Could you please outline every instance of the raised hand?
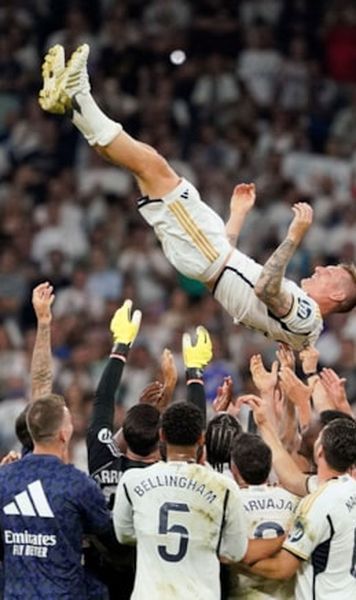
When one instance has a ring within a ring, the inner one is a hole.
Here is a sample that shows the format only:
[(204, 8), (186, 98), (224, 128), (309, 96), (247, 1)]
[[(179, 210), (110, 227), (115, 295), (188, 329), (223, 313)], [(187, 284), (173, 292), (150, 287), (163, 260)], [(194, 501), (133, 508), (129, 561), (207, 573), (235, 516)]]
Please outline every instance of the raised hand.
[(306, 203), (301, 202), (293, 205), (292, 210), (294, 213), (294, 217), (289, 227), (287, 237), (289, 239), (295, 244), (299, 244), (312, 224), (313, 216), (313, 210), (310, 205)]
[(299, 357), (301, 361), (303, 373), (307, 375), (316, 374), (319, 357), (319, 353), (317, 349), (313, 346), (309, 346), (303, 350), (299, 353)]
[(255, 395), (251, 394), (247, 394), (239, 397), (239, 403), (246, 404), (250, 407), (253, 412), (253, 417), (257, 427), (270, 423), (268, 416), (268, 403), (261, 398)]
[(113, 335), (114, 344), (121, 344), (125, 347), (130, 348), (138, 333), (140, 327), (142, 315), (141, 311), (135, 310), (131, 317), (132, 307), (132, 300), (126, 300), (119, 309), (117, 309), (110, 323), (110, 329)]
[(44, 282), (35, 287), (32, 294), (32, 303), (36, 316), (38, 323), (45, 324), (49, 324), (52, 319), (52, 314), (51, 307), (54, 301), (55, 297), (53, 290), (53, 286), (48, 282)]
[(235, 212), (235, 211), (247, 213), (251, 210), (255, 203), (256, 196), (255, 183), (248, 184), (242, 183), (235, 186), (230, 202), (230, 208), (231, 212)]
[(213, 409), (215, 413), (227, 411), (232, 401), (233, 389), (233, 379), (229, 376), (224, 378), (223, 384), (217, 388), (217, 394), (212, 404)]
[(278, 362), (274, 361), (270, 372), (264, 366), (261, 355), (257, 354), (252, 356), (250, 360), (250, 370), (252, 377), (252, 379), (256, 387), (261, 394), (268, 394), (273, 392), (278, 380)]
[(184, 333), (182, 340), (183, 360), (186, 369), (202, 369), (211, 361), (213, 354), (212, 349), (212, 345), (209, 333), (202, 325), (196, 328), (197, 338), (195, 345), (192, 344), (191, 338), (188, 333)]
[(295, 356), (293, 351), (288, 345), (283, 343), (279, 343), (278, 346), (279, 348), (276, 353), (277, 358), (280, 364), (281, 368), (288, 367), (294, 371), (295, 369)]
[(330, 399), (334, 404), (336, 409), (351, 415), (353, 416), (352, 410), (347, 398), (345, 387), (346, 379), (344, 378), (340, 378), (334, 370), (330, 368), (324, 368), (320, 373), (320, 381), (324, 389), (327, 393)]
[(139, 403), (144, 403), (149, 404), (156, 407), (161, 402), (164, 392), (164, 388), (163, 384), (159, 381), (155, 381), (148, 384), (143, 390), (141, 394), (139, 399)]
[(161, 399), (157, 408), (162, 412), (168, 405), (171, 402), (178, 378), (178, 374), (177, 369), (172, 352), (169, 349), (165, 348), (162, 354), (161, 359), (161, 370), (163, 378), (163, 394)]
[(285, 393), (290, 401), (297, 407), (304, 407), (305, 405), (309, 405), (312, 390), (309, 386), (305, 385), (289, 367), (284, 367), (279, 374), (282, 389)]

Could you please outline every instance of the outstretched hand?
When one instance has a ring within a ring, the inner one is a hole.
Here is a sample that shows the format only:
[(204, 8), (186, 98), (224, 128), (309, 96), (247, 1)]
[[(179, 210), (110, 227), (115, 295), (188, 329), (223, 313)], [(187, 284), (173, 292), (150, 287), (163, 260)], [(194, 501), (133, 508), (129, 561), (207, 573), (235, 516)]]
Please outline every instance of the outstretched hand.
[(230, 375), (224, 378), (223, 384), (217, 388), (217, 394), (212, 404), (213, 409), (216, 413), (220, 412), (224, 412), (228, 410), (228, 408), (232, 401), (233, 389), (233, 381)]
[(242, 183), (235, 186), (230, 202), (230, 208), (231, 212), (249, 212), (255, 204), (256, 196), (255, 183), (248, 184)]
[(36, 316), (38, 323), (47, 324), (51, 323), (52, 315), (51, 307), (54, 301), (55, 297), (53, 290), (53, 286), (48, 282), (44, 282), (35, 287), (32, 294), (32, 303)]
[(114, 344), (122, 344), (130, 348), (137, 335), (140, 327), (142, 315), (141, 310), (135, 310), (131, 317), (132, 307), (132, 300), (126, 300), (121, 307), (117, 309), (110, 323), (110, 329), (113, 335)]
[(250, 370), (253, 382), (258, 390), (261, 394), (268, 394), (273, 392), (278, 380), (278, 362), (274, 361), (271, 368), (271, 371), (268, 371), (265, 367), (262, 360), (262, 356), (259, 354), (252, 356), (250, 360)]
[(293, 205), (292, 210), (294, 213), (294, 217), (289, 227), (287, 237), (289, 239), (294, 243), (298, 245), (306, 234), (312, 223), (313, 217), (313, 211), (312, 207), (308, 204), (304, 202), (300, 202)]
[(182, 342), (183, 358), (186, 369), (194, 368), (201, 369), (205, 367), (211, 360), (213, 355), (211, 338), (207, 329), (202, 326), (196, 328), (197, 338), (195, 345), (192, 344), (191, 337), (187, 332), (183, 334)]

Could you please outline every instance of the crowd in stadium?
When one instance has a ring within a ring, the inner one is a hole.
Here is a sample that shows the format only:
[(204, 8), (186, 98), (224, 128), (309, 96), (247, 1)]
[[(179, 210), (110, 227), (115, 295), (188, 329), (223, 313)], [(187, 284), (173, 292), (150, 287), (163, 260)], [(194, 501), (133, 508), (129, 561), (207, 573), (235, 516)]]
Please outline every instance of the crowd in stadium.
[[(227, 222), (234, 188), (240, 182), (254, 182), (257, 197), (238, 236), (237, 248), (263, 265), (284, 240), (297, 206), (312, 206), (313, 222), (288, 262), (287, 277), (296, 283), (309, 276), (317, 265), (352, 264), (356, 259), (356, 9), (352, 1), (214, 0), (77, 1), (5, 1), (0, 3), (0, 210), (0, 453), (10, 465), (0, 469), (0, 496), (7, 525), (18, 515), (29, 517), (30, 495), (35, 515), (48, 518), (54, 507), (32, 486), (32, 474), (41, 467), (36, 455), (51, 453), (89, 473), (99, 483), (114, 518), (114, 528), (100, 493), (94, 511), (92, 481), (71, 470), (74, 515), (61, 514), (73, 553), (70, 560), (79, 568), (82, 551), (78, 545), (82, 532), (98, 534), (84, 549), (86, 590), (72, 591), (76, 598), (108, 598), (130, 598), (135, 575), (133, 551), (117, 543), (139, 541), (134, 598), (199, 598), (190, 578), (203, 581), (207, 566), (180, 563), (190, 553), (186, 497), (196, 496), (197, 514), (212, 503), (204, 518), (218, 525), (206, 543), (200, 539), (211, 574), (202, 598), (219, 598), (218, 564), (209, 553), (213, 545), (223, 563), (244, 561), (244, 566), (220, 566), (222, 598), (247, 598), (252, 589), (263, 598), (352, 600), (355, 592), (355, 483), (351, 476), (356, 456), (354, 405), (356, 401), (356, 311), (329, 314), (316, 346), (287, 348), (242, 325), (237, 327), (201, 282), (175, 271), (150, 228), (137, 210), (138, 185), (128, 172), (102, 159), (80, 135), (87, 110), (70, 96), (68, 115), (49, 114), (62, 111), (62, 96), (52, 112), (38, 102), (42, 61), (49, 48), (64, 46), (67, 60), (83, 43), (90, 46), (88, 68), (93, 96), (105, 114), (131, 135), (158, 150), (178, 174), (198, 188), (202, 200)], [(16, 552), (31, 552), (32, 566), (46, 555), (53, 541), (16, 540), (11, 529), (5, 529), (5, 598), (28, 598), (8, 572)], [(146, 580), (154, 543), (167, 570), (149, 585)], [(47, 582), (39, 595), (29, 570), (28, 599), (57, 597)], [(49, 461), (43, 481), (64, 481), (65, 474)], [(147, 529), (147, 514), (159, 511), (159, 533)], [(137, 469), (124, 475), (114, 500), (118, 479), (133, 467), (146, 467), (151, 474), (144, 478)], [(165, 504), (155, 506), (156, 489), (165, 488)], [(192, 233), (208, 254), (213, 250), (195, 229)], [(174, 581), (181, 577), (186, 593), (179, 597)], [(2, 490), (14, 480), (15, 498)], [(195, 521), (198, 540), (205, 523)], [(347, 566), (339, 556), (351, 556)], [(241, 537), (238, 547), (230, 540)]]

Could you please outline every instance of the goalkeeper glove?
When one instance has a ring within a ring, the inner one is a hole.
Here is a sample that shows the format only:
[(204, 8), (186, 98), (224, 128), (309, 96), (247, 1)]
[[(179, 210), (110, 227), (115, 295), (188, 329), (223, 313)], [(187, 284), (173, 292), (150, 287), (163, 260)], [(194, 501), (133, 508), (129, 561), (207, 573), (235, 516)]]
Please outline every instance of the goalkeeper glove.
[(137, 336), (140, 326), (142, 314), (140, 310), (135, 310), (131, 318), (132, 300), (125, 300), (124, 304), (118, 309), (116, 311), (110, 323), (110, 329), (113, 335), (114, 344), (112, 352), (117, 353), (126, 358), (132, 344)]
[(209, 333), (204, 327), (200, 326), (196, 328), (197, 336), (197, 340), (195, 345), (193, 345), (189, 334), (185, 333), (182, 338), (183, 356), (184, 363), (186, 370), (187, 380), (196, 378), (201, 379), (203, 369), (211, 360), (213, 355), (212, 350), (212, 345)]

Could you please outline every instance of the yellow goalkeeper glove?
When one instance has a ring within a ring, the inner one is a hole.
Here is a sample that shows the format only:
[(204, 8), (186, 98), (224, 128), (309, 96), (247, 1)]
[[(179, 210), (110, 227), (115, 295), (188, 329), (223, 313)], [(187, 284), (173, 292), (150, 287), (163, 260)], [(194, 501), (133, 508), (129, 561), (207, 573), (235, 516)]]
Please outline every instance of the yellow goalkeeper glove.
[(131, 317), (132, 305), (132, 300), (126, 300), (119, 309), (117, 309), (110, 323), (110, 329), (113, 335), (115, 353), (117, 352), (126, 356), (139, 331), (142, 315), (141, 310), (135, 310)]
[(209, 333), (202, 325), (196, 328), (197, 336), (197, 340), (195, 345), (193, 345), (189, 334), (185, 333), (182, 338), (183, 356), (184, 364), (187, 370), (194, 369), (203, 369), (211, 360), (213, 355), (212, 350), (212, 345)]

